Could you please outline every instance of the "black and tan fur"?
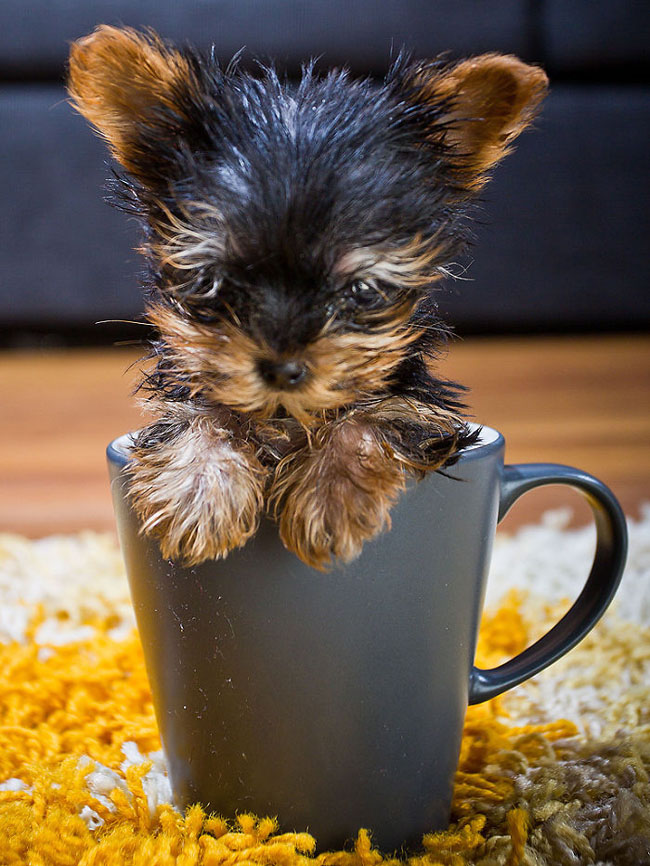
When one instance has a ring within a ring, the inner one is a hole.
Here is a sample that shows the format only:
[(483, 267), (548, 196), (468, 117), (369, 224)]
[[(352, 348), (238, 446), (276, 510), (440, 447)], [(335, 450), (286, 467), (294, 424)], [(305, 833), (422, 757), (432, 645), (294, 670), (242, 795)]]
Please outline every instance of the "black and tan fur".
[(211, 57), (165, 44), (154, 34), (103, 26), (71, 47), (69, 89), (74, 106), (95, 126), (126, 173), (115, 182), (122, 207), (140, 216), (144, 229), (143, 251), (149, 267), (147, 316), (159, 335), (153, 346), (154, 364), (142, 381), (157, 419), (139, 434), (131, 467), (131, 493), (146, 531), (158, 536), (164, 556), (180, 556), (190, 563), (223, 556), (251, 538), (265, 509), (277, 520), (283, 542), (309, 564), (323, 569), (335, 558), (346, 561), (358, 555), (363, 543), (390, 525), (390, 510), (408, 479), (443, 467), (472, 437), (462, 418), (461, 388), (438, 378), (434, 365), (448, 332), (437, 316), (433, 290), (467, 245), (467, 222), (475, 196), (515, 138), (532, 119), (546, 89), (545, 73), (512, 57), (490, 54), (457, 63), (398, 59), (380, 87), (337, 70), (320, 77), (309, 64), (296, 86), (281, 81), (271, 68), (248, 75), (236, 63), (223, 70)]

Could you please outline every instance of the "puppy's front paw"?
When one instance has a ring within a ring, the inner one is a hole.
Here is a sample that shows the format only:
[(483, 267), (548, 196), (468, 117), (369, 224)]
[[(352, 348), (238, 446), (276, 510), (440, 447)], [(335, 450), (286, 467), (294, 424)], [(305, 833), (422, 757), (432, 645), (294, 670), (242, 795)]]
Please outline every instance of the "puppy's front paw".
[(157, 537), (164, 558), (180, 558), (188, 565), (195, 565), (205, 560), (225, 557), (230, 550), (242, 546), (256, 531), (263, 502), (264, 471), (253, 454), (238, 448), (224, 430), (214, 430), (202, 419), (167, 441), (161, 441), (153, 447), (136, 447), (130, 470), (130, 496), (143, 524), (143, 532)]
[(311, 566), (324, 571), (334, 558), (347, 563), (358, 556), (365, 542), (390, 527), (390, 510), (405, 484), (404, 473), (390, 456), (368, 426), (350, 422), (345, 422), (334, 427), (320, 445), (303, 451), (280, 464), (270, 496), (270, 502), (279, 518), (280, 535), (285, 546)]

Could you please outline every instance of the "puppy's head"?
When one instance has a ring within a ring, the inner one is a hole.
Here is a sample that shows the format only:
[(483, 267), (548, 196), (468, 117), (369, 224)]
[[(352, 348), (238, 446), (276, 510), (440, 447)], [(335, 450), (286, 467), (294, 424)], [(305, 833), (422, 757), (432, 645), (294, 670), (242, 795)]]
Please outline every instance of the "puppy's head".
[(145, 251), (151, 264), (154, 287), (149, 316), (159, 330), (167, 354), (192, 391), (245, 412), (268, 415), (281, 407), (304, 422), (313, 412), (339, 407), (383, 391), (408, 353), (427, 345), (427, 327), (420, 310), (431, 289), (465, 245), (468, 204), (534, 114), (546, 88), (546, 75), (511, 56), (486, 55), (456, 64), (398, 60), (380, 87), (336, 71), (320, 78), (307, 66), (297, 87), (281, 82), (271, 69), (251, 77), (234, 66), (222, 70), (215, 61), (190, 49), (176, 50), (152, 34), (102, 26), (71, 47), (69, 89), (75, 106), (92, 122), (128, 175), (121, 180), (129, 205), (146, 220)]

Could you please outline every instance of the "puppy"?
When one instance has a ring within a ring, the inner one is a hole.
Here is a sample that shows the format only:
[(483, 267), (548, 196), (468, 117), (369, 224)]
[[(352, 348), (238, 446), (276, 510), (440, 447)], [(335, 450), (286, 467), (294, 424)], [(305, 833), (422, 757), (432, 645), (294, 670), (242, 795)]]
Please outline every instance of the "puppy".
[(142, 385), (157, 419), (138, 434), (130, 468), (132, 500), (147, 532), (157, 536), (163, 555), (197, 564), (247, 543), (265, 510), (277, 520), (283, 543), (316, 569), (357, 557), (364, 542), (390, 526), (389, 512), (408, 479), (445, 467), (473, 438), (462, 417), (461, 387), (437, 377), (435, 362), (449, 332), (437, 315), (434, 292), (466, 245), (472, 204), (494, 167), (533, 118), (548, 85), (545, 73), (511, 56), (488, 54), (456, 63), (398, 58), (380, 86), (336, 70), (320, 76), (309, 63), (295, 86), (280, 80), (271, 67), (247, 75), (235, 62), (223, 69), (212, 56), (167, 44), (153, 33), (103, 26), (71, 46), (68, 89), (73, 103), (97, 130), (124, 171), (115, 181), (122, 207), (141, 218), (148, 271), (146, 316), (158, 334)]

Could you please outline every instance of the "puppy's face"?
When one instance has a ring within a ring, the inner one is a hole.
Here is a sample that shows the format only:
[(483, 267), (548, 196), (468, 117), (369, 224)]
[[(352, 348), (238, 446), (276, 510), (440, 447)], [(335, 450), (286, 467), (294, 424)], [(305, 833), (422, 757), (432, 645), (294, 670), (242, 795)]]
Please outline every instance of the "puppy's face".
[(154, 288), (148, 316), (159, 329), (166, 353), (191, 391), (242, 411), (268, 417), (281, 407), (305, 423), (311, 414), (349, 404), (384, 391), (396, 369), (432, 325), (421, 312), (434, 284), (464, 247), (468, 204), (516, 135), (529, 123), (545, 90), (545, 74), (510, 57), (488, 55), (455, 65), (397, 62), (380, 88), (337, 72), (320, 79), (308, 68), (296, 88), (281, 83), (271, 70), (256, 79), (235, 69), (221, 70), (212, 59), (168, 47), (153, 35), (102, 27), (73, 46), (70, 63), (70, 93), (78, 109), (95, 125), (131, 178), (121, 181), (131, 208), (146, 219), (145, 251), (150, 261)]

